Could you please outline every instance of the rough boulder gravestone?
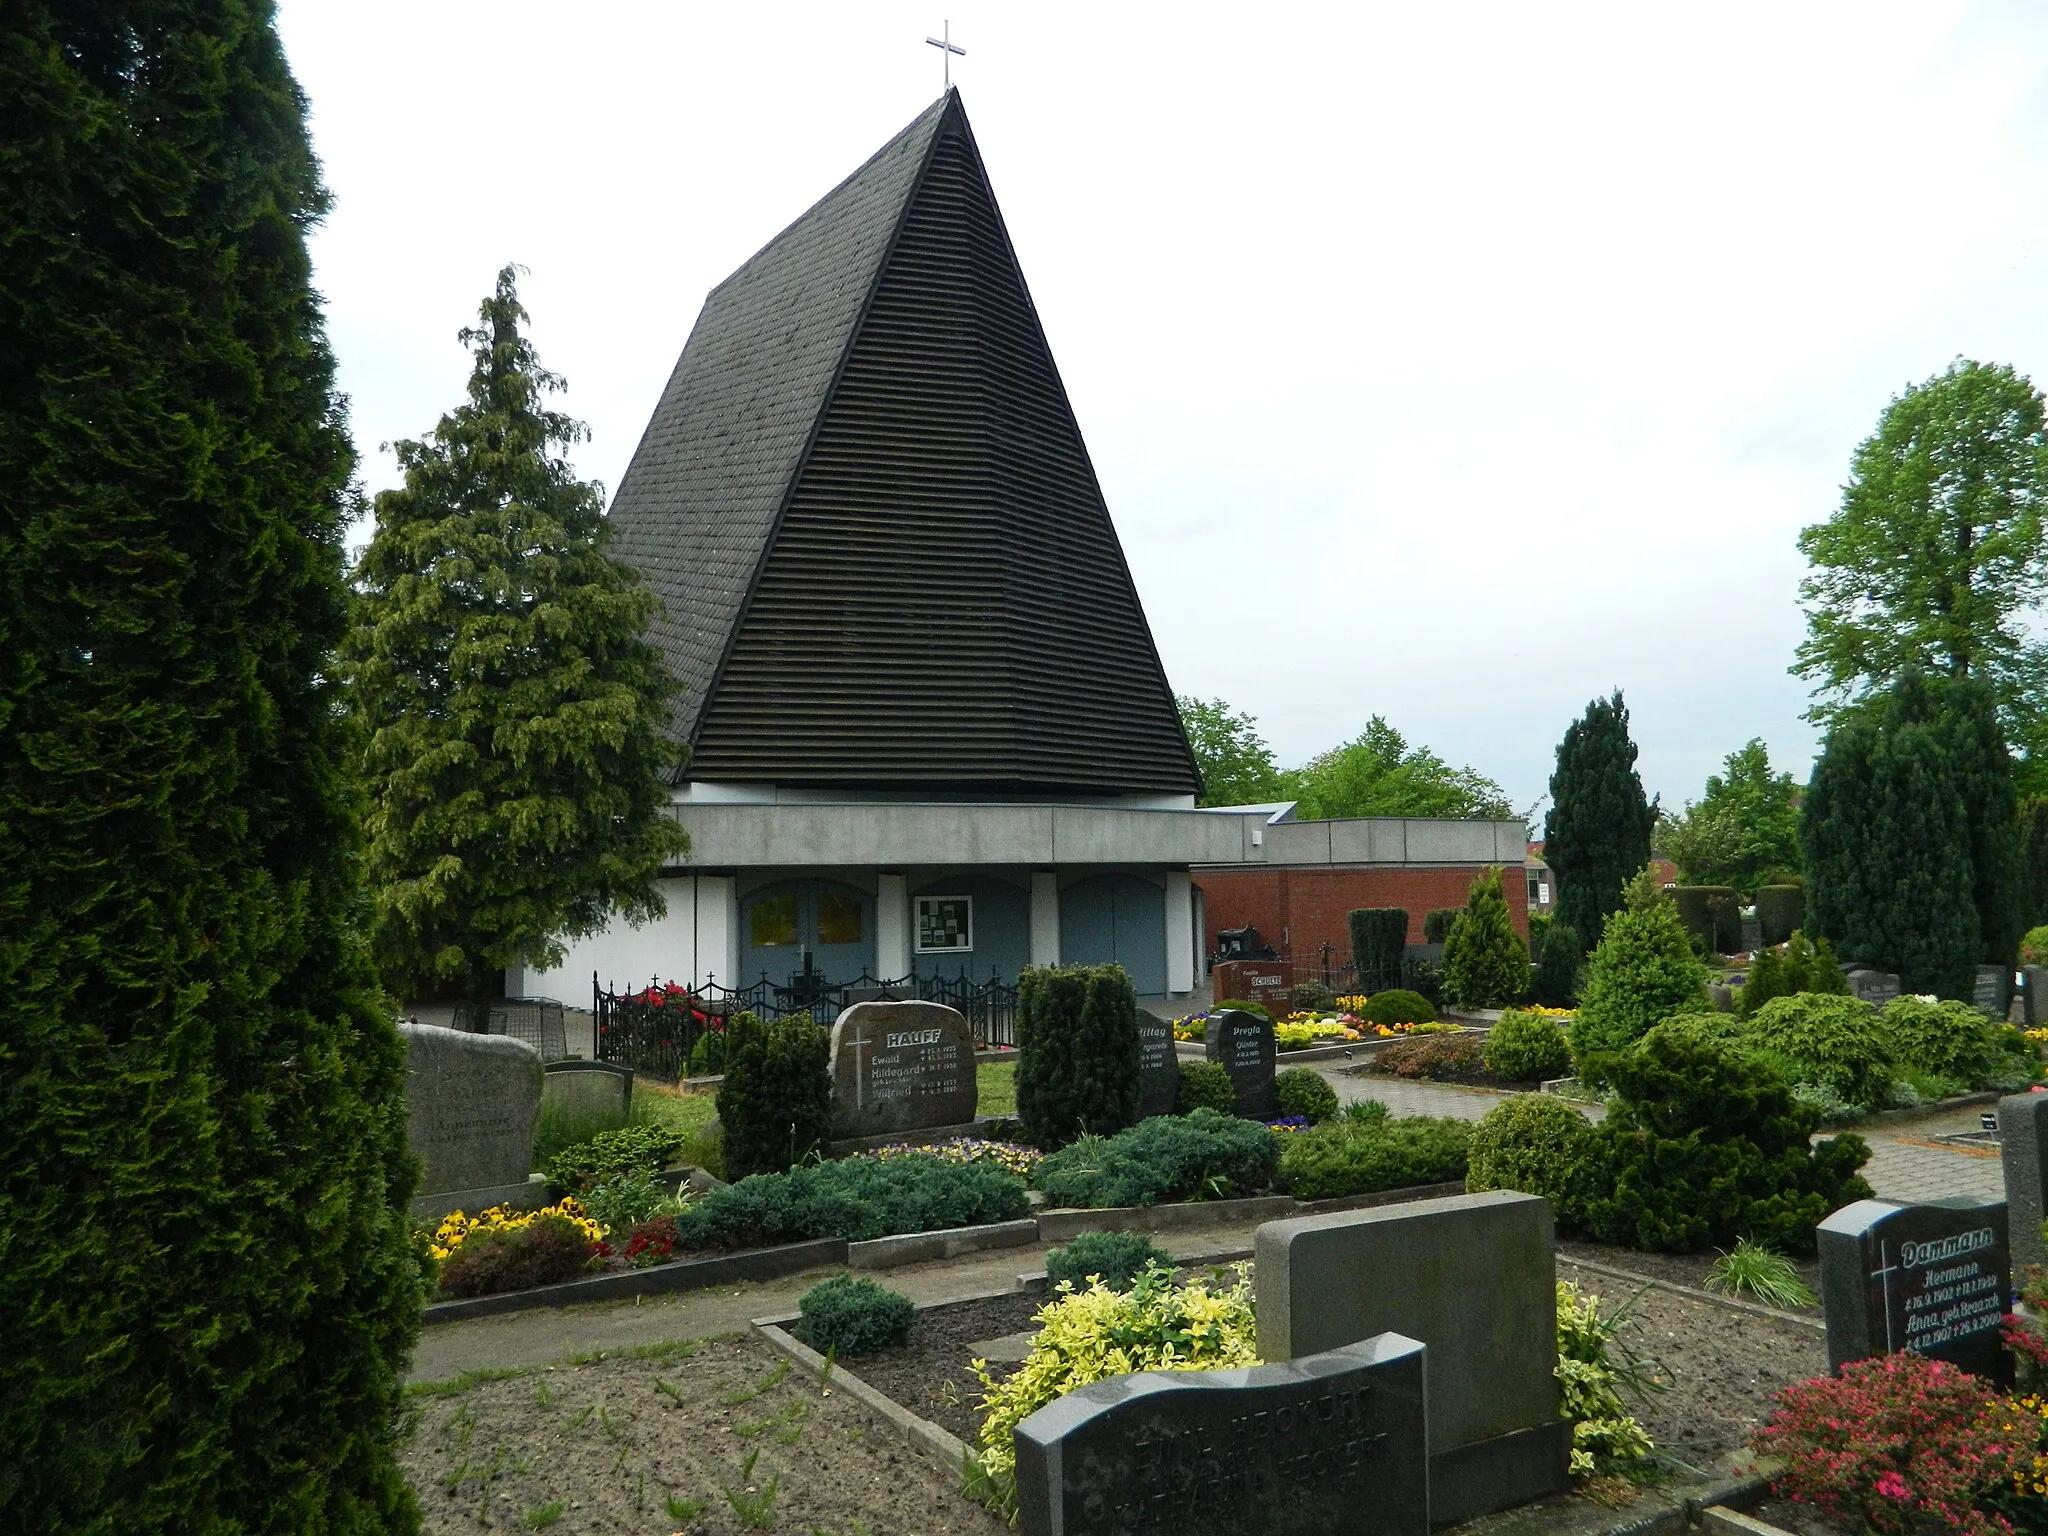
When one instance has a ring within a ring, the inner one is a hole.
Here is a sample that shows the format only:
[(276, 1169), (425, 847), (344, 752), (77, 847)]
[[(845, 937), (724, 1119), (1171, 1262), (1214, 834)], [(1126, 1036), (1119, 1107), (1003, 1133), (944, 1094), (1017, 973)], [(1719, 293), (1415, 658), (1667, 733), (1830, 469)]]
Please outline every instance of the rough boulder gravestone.
[(1880, 1200), (1858, 1201), (1828, 1216), (1817, 1228), (1830, 1369), (1855, 1360), (1907, 1350), (1946, 1361), (2004, 1386), (2013, 1382), (2012, 1359), (2001, 1343), (2001, 1324), (2012, 1290), (2006, 1202), (1959, 1197), (1915, 1206)]
[(1549, 1202), (1526, 1194), (1498, 1191), (1268, 1223), (1255, 1232), (1258, 1349), (1265, 1361), (1295, 1359), (1387, 1331), (1420, 1340), (1428, 1347), (1430, 1480), (1433, 1519), (1440, 1524), (1456, 1522), (1562, 1491), (1568, 1486), (1570, 1424), (1559, 1417), (1553, 1224)]
[(1275, 1083), (1277, 1045), (1270, 1019), (1236, 1009), (1210, 1013), (1205, 1032), (1206, 1059), (1223, 1065), (1231, 1076), (1236, 1095), (1236, 1113), (1249, 1119), (1271, 1119), (1278, 1113)]
[(1149, 1372), (1112, 1378), (1071, 1392), (1024, 1420), (1016, 1429), (1018, 1528), (1026, 1536), (1173, 1536), (1197, 1530), (1207, 1536), (1327, 1536), (1357, 1532), (1380, 1536), (1425, 1536), (1431, 1522), (1426, 1456), (1425, 1350), (1413, 1339), (1386, 1334), (1283, 1364), (1214, 1371)]
[(420, 1220), (436, 1220), (456, 1209), (474, 1212), (499, 1204), (533, 1207), (545, 1203), (545, 1182), (531, 1172), (535, 1124), (544, 1087), (540, 1053), (519, 1039), (406, 1023), (398, 1027), (407, 1047), (406, 1088), (410, 1148), (424, 1164), (413, 1208)]
[(830, 1048), (834, 1086), (833, 1137), (848, 1140), (962, 1125), (973, 1120), (976, 1106), (976, 1069), (973, 1039), (965, 1018), (953, 1007), (911, 1000), (858, 1002), (841, 1012), (831, 1031)]
[(1178, 1103), (1179, 1065), (1171, 1022), (1141, 1009), (1137, 1019), (1139, 1051), (1139, 1115), (1140, 1119), (1175, 1113)]

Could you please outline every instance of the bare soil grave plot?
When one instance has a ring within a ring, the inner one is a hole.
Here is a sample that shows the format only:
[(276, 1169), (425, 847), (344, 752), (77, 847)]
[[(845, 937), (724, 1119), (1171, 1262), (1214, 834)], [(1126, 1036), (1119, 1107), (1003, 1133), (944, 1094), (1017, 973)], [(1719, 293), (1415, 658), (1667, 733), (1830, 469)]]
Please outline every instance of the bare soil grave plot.
[(546, 1367), (414, 1393), (414, 1424), (400, 1460), (423, 1505), (428, 1531), (440, 1533), (543, 1530), (577, 1536), (687, 1532), (691, 1536), (737, 1536), (751, 1530), (815, 1533), (819, 1536), (997, 1536), (1008, 1527), (958, 1494), (954, 1482), (880, 1428), (857, 1403), (807, 1379), (761, 1340), (743, 1336), (643, 1349), (578, 1365)]
[[(1560, 1264), (1578, 1258), (1699, 1290), (1712, 1290), (1706, 1283), (1709, 1271), (1719, 1255), (1714, 1253), (1696, 1254), (1645, 1253), (1593, 1243), (1559, 1240), (1555, 1246)], [(1791, 1261), (1810, 1290), (1818, 1296), (1820, 1289), (1818, 1258), (1796, 1258)], [(1782, 1309), (1820, 1320), (1822, 1313), (1818, 1304), (1811, 1307)], [(1609, 1289), (1625, 1286), (1626, 1282), (1595, 1275)], [(1752, 1302), (1756, 1299), (1744, 1293), (1736, 1299)]]

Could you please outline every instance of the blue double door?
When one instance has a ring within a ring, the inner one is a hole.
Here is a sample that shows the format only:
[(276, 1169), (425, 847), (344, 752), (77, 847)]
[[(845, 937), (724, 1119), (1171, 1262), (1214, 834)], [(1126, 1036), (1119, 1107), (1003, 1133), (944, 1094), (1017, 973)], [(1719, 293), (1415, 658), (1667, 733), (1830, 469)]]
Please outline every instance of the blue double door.
[(1147, 997), (1166, 993), (1165, 893), (1163, 887), (1130, 874), (1105, 874), (1086, 878), (1063, 887), (1060, 892), (1060, 955), (1067, 964), (1120, 964), (1130, 976), (1136, 992)]
[(741, 985), (753, 985), (765, 977), (779, 987), (804, 972), (807, 958), (813, 972), (841, 985), (872, 971), (874, 956), (874, 898), (855, 887), (834, 881), (795, 880), (779, 882), (750, 893), (741, 900)]

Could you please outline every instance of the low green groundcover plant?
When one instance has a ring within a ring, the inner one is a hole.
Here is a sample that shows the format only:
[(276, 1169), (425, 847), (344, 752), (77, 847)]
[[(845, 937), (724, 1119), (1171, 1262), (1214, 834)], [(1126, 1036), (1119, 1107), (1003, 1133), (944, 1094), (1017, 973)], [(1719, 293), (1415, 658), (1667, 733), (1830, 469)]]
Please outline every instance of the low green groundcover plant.
[(685, 1208), (686, 1201), (670, 1192), (665, 1184), (644, 1168), (637, 1168), (599, 1182), (582, 1197), (582, 1203), (592, 1219), (609, 1232), (625, 1231), (642, 1222), (666, 1215), (675, 1215)]
[(1707, 1288), (1735, 1294), (1746, 1291), (1767, 1305), (1783, 1308), (1813, 1307), (1818, 1300), (1789, 1258), (1747, 1238), (1738, 1240), (1733, 1249), (1721, 1254), (1710, 1268), (1705, 1283)]
[(784, 1174), (757, 1174), (704, 1196), (675, 1218), (678, 1241), (686, 1249), (731, 1249), (827, 1237), (859, 1240), (1017, 1219), (1029, 1208), (1022, 1180), (991, 1162), (954, 1163), (932, 1156), (906, 1155), (885, 1160), (854, 1158), (797, 1167)]
[(1154, 1265), (1169, 1270), (1175, 1266), (1172, 1257), (1141, 1233), (1116, 1231), (1082, 1233), (1066, 1244), (1049, 1250), (1046, 1257), (1047, 1285), (1056, 1291), (1063, 1283), (1074, 1289), (1084, 1289), (1097, 1281), (1114, 1291), (1129, 1291), (1138, 1276)]
[(439, 1287), (446, 1295), (471, 1297), (564, 1282), (584, 1272), (598, 1256), (598, 1245), (573, 1222), (561, 1216), (545, 1213), (513, 1230), (485, 1229), (469, 1235), (439, 1268)]
[(1180, 1062), (1179, 1102), (1183, 1114), (1203, 1109), (1224, 1114), (1233, 1114), (1236, 1104), (1235, 1086), (1228, 1070), (1219, 1063), (1203, 1060)]
[(1233, 1286), (1174, 1285), (1170, 1272), (1156, 1267), (1143, 1272), (1125, 1293), (1098, 1284), (1060, 1296), (1037, 1313), (1039, 1329), (1028, 1357), (1015, 1373), (1000, 1382), (978, 1364), (984, 1416), (970, 1491), (1006, 1513), (1015, 1513), (1016, 1499), (1013, 1429), (1032, 1413), (1076, 1389), (1113, 1376), (1154, 1369), (1201, 1370), (1247, 1366), (1257, 1363), (1256, 1327), (1249, 1278), (1241, 1272)]
[(793, 1330), (799, 1339), (814, 1350), (843, 1358), (867, 1354), (907, 1342), (915, 1315), (911, 1298), (884, 1288), (871, 1278), (837, 1274), (800, 1296), (798, 1307), (800, 1320)]
[(1280, 1164), (1281, 1183), (1298, 1199), (1315, 1200), (1458, 1180), (1465, 1176), (1471, 1126), (1465, 1121), (1427, 1117), (1356, 1119), (1345, 1117), (1287, 1137)]
[(1336, 1090), (1322, 1075), (1307, 1067), (1295, 1067), (1279, 1072), (1275, 1079), (1275, 1093), (1280, 1117), (1299, 1116), (1314, 1126), (1331, 1118), (1338, 1112), (1339, 1102)]
[(1562, 1213), (1573, 1171), (1584, 1155), (1592, 1127), (1584, 1115), (1569, 1102), (1549, 1093), (1518, 1094), (1491, 1109), (1474, 1127), (1468, 1144), (1467, 1191), (1472, 1192), (1506, 1189), (1541, 1196)]
[(1437, 1012), (1429, 1000), (1413, 990), (1394, 988), (1371, 995), (1355, 1015), (1364, 1023), (1391, 1026), (1404, 1024), (1436, 1022)]
[(1372, 1061), (1374, 1070), (1409, 1079), (1449, 1080), (1478, 1075), (1485, 1067), (1484, 1048), (1478, 1036), (1469, 1034), (1431, 1036), (1398, 1042), (1379, 1051)]
[(1567, 1076), (1571, 1068), (1571, 1056), (1565, 1029), (1556, 1018), (1524, 1010), (1507, 1010), (1485, 1038), (1484, 1061), (1487, 1072), (1512, 1082), (1526, 1082)]
[(582, 1195), (602, 1182), (638, 1170), (659, 1171), (671, 1166), (689, 1139), (683, 1134), (660, 1124), (642, 1124), (604, 1132), (566, 1148), (551, 1159), (543, 1170), (552, 1192)]
[(1276, 1138), (1263, 1124), (1199, 1108), (1184, 1117), (1155, 1116), (1111, 1137), (1085, 1136), (1040, 1162), (1033, 1180), (1055, 1206), (1094, 1208), (1146, 1205), (1188, 1197), (1218, 1198), (1259, 1190), (1270, 1184), (1277, 1157)]

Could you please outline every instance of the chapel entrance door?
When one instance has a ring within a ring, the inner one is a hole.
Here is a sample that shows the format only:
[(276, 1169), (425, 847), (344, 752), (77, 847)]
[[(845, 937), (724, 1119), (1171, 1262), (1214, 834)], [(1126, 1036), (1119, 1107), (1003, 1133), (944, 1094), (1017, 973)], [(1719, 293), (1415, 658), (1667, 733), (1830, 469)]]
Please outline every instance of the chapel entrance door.
[(849, 983), (873, 968), (873, 899), (856, 888), (831, 880), (782, 881), (750, 894), (742, 903), (742, 972), (746, 985), (759, 981), (764, 974), (775, 987), (807, 989)]

